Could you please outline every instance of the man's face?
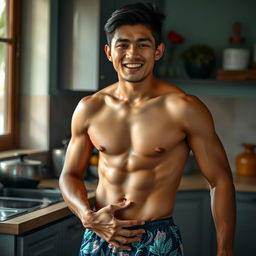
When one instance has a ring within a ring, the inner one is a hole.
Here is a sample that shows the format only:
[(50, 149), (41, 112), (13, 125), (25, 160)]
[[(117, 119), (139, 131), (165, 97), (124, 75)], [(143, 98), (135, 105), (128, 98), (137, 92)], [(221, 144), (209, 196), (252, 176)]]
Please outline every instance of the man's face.
[(105, 51), (108, 58), (113, 64), (114, 67), (118, 74), (119, 81), (126, 81), (134, 83), (140, 82), (144, 80), (149, 76), (152, 75), (153, 68), (155, 60), (159, 60), (163, 54), (164, 48), (163, 44), (161, 44), (156, 48), (155, 44), (155, 40), (149, 28), (143, 25), (124, 25), (117, 28), (115, 32), (114, 36), (111, 42), (111, 48), (107, 44), (105, 47)]

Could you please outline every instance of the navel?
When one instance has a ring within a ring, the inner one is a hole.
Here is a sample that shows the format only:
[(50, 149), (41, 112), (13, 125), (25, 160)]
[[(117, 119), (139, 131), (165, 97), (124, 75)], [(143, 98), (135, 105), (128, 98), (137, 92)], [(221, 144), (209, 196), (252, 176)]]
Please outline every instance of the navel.
[(156, 147), (155, 150), (157, 153), (164, 153), (165, 151), (165, 149), (161, 147)]
[(106, 148), (102, 146), (101, 146), (97, 149), (102, 152), (106, 151)]

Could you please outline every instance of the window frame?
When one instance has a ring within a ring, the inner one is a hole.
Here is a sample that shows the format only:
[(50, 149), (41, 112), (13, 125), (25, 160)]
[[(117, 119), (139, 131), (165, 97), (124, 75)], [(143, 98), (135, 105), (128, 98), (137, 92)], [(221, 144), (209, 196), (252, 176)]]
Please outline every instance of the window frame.
[(19, 144), (19, 95), (20, 71), (20, 54), (21, 16), (21, 0), (8, 0), (9, 4), (8, 9), (8, 24), (10, 27), (10, 31), (7, 36), (7, 38), (0, 38), (0, 42), (4, 42), (9, 44), (12, 46), (8, 48), (8, 64), (7, 71), (8, 69), (7, 78), (8, 84), (7, 95), (8, 99), (7, 108), (8, 123), (7, 124), (8, 130), (7, 134), (0, 135), (0, 151), (9, 149), (18, 148)]

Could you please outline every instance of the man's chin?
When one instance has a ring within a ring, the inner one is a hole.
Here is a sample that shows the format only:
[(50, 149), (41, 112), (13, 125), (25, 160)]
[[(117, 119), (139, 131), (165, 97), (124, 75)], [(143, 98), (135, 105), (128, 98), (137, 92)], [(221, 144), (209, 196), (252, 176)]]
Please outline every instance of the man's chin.
[(138, 83), (143, 82), (146, 78), (147, 77), (135, 78), (127, 78), (123, 77), (123, 80), (127, 82), (134, 83)]

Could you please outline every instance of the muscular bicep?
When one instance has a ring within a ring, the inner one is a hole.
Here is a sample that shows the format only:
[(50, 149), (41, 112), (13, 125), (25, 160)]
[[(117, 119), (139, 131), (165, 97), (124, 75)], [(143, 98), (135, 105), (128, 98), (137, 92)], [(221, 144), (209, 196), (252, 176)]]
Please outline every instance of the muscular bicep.
[(215, 130), (213, 120), (211, 115), (205, 105), (196, 98), (192, 98), (191, 102), (189, 104), (189, 108), (187, 112), (186, 119), (186, 130), (188, 142), (192, 150), (199, 165), (200, 169), (203, 174), (208, 180), (213, 188), (220, 179), (225, 179), (225, 177), (229, 178), (231, 173), (225, 151), (221, 142)]
[(82, 177), (83, 176), (89, 160), (93, 147), (93, 146), (87, 133), (88, 123), (89, 123), (88, 118), (86, 114), (86, 110), (83, 102), (80, 102), (77, 107), (73, 115), (72, 119), (71, 130), (72, 136), (69, 144), (67, 149), (64, 166), (63, 168), (63, 172)]

